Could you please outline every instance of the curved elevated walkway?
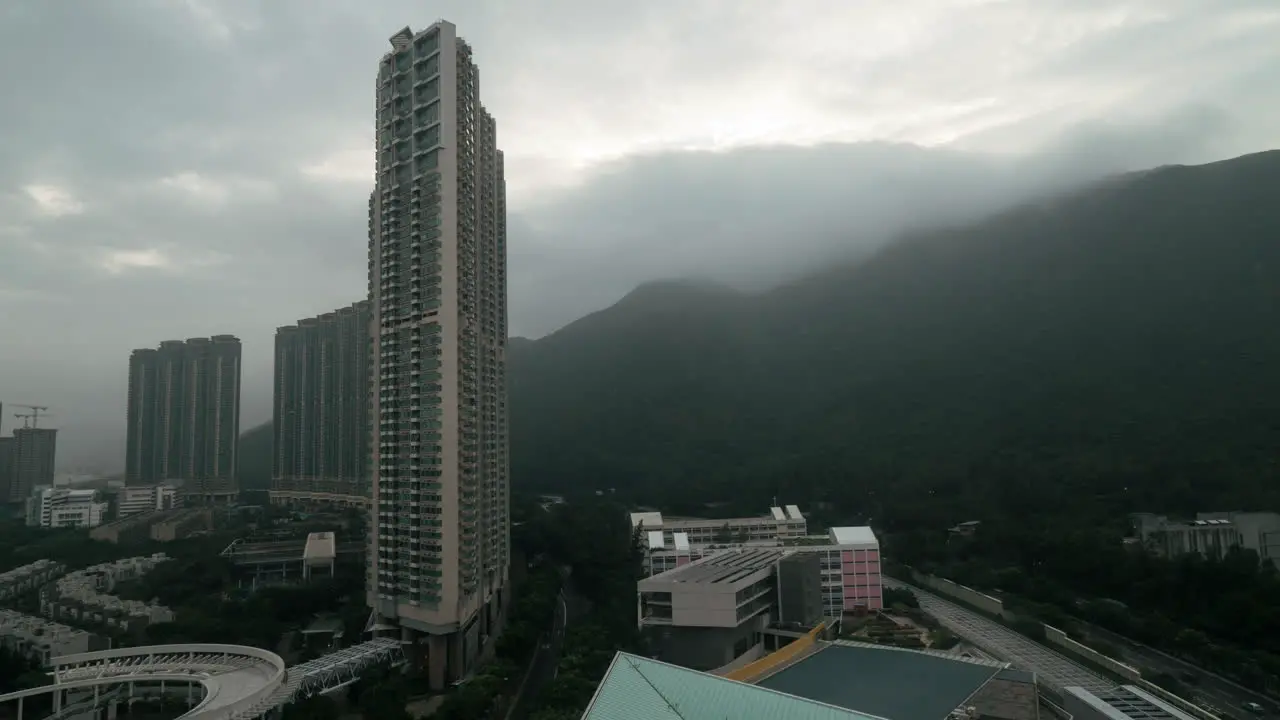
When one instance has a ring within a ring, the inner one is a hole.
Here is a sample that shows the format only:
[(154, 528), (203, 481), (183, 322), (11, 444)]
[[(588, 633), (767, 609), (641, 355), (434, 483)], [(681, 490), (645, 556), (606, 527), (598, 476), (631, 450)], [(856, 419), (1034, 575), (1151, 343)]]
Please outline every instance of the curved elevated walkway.
[[(95, 689), (93, 703), (97, 705), (122, 700), (115, 688), (135, 682), (170, 682), (202, 685), (204, 692), (200, 702), (181, 717), (185, 720), (245, 720), (257, 716), (250, 714), (286, 684), (287, 674), (285, 663), (277, 654), (254, 647), (216, 644), (178, 644), (91, 652), (53, 658), (52, 667), (53, 684), (0, 696), (1, 703), (54, 692), (54, 717), (63, 716), (62, 698), (67, 690)], [(78, 710), (88, 700), (81, 699), (75, 703)], [(99, 695), (98, 687), (108, 691)]]
[[(184, 685), (199, 684), (203, 687), (202, 699), (180, 720), (252, 720), (301, 696), (327, 693), (354, 682), (369, 667), (383, 663), (398, 664), (404, 660), (399, 641), (380, 637), (287, 669), (279, 655), (256, 647), (215, 644), (184, 644), (128, 648), (56, 657), (52, 662), (53, 684), (0, 696), (0, 703), (19, 702), (19, 714), (23, 698), (54, 693), (54, 713), (44, 720), (54, 720), (128, 699), (127, 684), (138, 682), (172, 682)], [(93, 690), (93, 696), (69, 698), (67, 691)]]

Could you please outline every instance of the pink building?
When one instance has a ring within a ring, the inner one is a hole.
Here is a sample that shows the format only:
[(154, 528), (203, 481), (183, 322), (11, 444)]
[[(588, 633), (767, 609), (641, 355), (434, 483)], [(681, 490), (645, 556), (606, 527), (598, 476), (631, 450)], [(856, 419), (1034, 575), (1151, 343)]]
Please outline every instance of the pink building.
[[(870, 527), (842, 527), (830, 529), (829, 533), (835, 545), (839, 547), (840, 585), (844, 611), (883, 609), (883, 603), (879, 543)], [(829, 580), (824, 568), (824, 592), (834, 583)]]

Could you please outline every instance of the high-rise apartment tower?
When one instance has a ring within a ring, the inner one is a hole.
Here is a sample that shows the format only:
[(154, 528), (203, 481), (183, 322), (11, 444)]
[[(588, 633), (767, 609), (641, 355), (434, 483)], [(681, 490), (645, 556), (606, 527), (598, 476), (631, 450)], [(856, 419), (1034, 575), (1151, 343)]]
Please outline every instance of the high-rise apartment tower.
[(376, 188), (370, 198), (369, 291), (374, 317), (373, 354), (376, 364), (374, 473), (368, 593), (376, 631), (398, 632), (415, 659), (425, 661), (434, 687), (466, 674), (484, 644), (497, 636), (506, 609), (509, 548), (508, 436), (505, 378), (507, 329), (505, 191), (502, 153), (497, 149), (495, 122), (479, 101), (479, 75), (470, 46), (457, 36), (454, 24), (441, 21), (416, 34), (407, 27), (394, 35), (378, 69), (376, 101)]
[(369, 301), (365, 301), (277, 330), (275, 341), (273, 436), (273, 475), (270, 495), (273, 502), (313, 502), (365, 506), (369, 499), (371, 427), (370, 422), (370, 370), (371, 338)]
[(238, 493), (237, 477), (241, 368), (241, 343), (235, 336), (221, 335), (184, 341), (165, 341), (156, 349), (133, 350), (129, 371), (126, 450), (126, 484), (145, 485), (181, 480), (181, 492), (190, 499), (225, 502)]
[(16, 453), (16, 440), (11, 437), (0, 437), (0, 505), (16, 501), (10, 497), (10, 492), (13, 476)]
[(57, 430), (50, 428), (23, 427), (14, 429), (13, 434), (12, 467), (8, 501), (12, 503), (25, 502), (35, 488), (54, 485)]

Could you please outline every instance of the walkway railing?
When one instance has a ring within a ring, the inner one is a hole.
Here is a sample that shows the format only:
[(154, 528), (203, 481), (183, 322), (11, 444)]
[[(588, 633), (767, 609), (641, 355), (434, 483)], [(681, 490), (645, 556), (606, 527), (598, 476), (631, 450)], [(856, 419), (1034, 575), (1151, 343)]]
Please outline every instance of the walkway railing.
[(803, 637), (792, 642), (778, 650), (749, 664), (725, 674), (725, 678), (741, 682), (749, 682), (780, 666), (793, 660), (813, 647), (826, 626), (825, 622), (820, 624)]

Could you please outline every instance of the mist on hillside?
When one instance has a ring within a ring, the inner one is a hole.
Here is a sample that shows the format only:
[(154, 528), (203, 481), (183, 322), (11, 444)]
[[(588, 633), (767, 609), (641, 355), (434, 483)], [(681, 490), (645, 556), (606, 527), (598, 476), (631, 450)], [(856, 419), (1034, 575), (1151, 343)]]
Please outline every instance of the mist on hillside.
[[(1226, 121), (1214, 113), (1186, 112), (1139, 125), (1094, 125), (1078, 127), (1027, 153), (999, 155), (951, 146), (927, 148), (906, 144), (873, 143), (751, 148), (725, 152), (671, 152), (634, 158), (599, 168), (580, 184), (551, 194), (542, 203), (511, 211), (508, 221), (510, 324), (512, 335), (536, 338), (612, 304), (645, 282), (684, 277), (755, 292), (831, 263), (860, 257), (910, 230), (965, 223), (1016, 204), (1092, 182), (1111, 174), (1179, 163), (1194, 163), (1223, 158)], [(60, 410), (59, 464), (115, 471), (122, 466), (127, 349), (114, 362), (65, 357), (47, 372), (76, 377), (75, 384), (26, 375), (33, 387), (49, 387), (38, 395), (8, 391), (5, 400), (52, 405)], [(272, 330), (298, 320), (298, 309), (273, 305), (255, 308), (256, 326), (247, 326), (219, 305), (197, 324), (186, 323), (184, 334), (236, 333), (244, 342), (241, 429), (246, 430), (271, 419)], [(366, 284), (362, 259), (332, 273), (349, 279), (353, 293)], [(316, 288), (309, 312), (320, 313), (356, 298), (319, 303), (333, 287)], [(140, 347), (165, 339), (148, 328), (132, 328)]]
[(1030, 153), (1013, 155), (888, 143), (831, 144), (808, 147), (759, 147), (731, 152), (667, 153), (633, 159), (604, 168), (589, 181), (510, 218), (510, 315), (513, 334), (536, 338), (620, 299), (639, 284), (658, 279), (690, 278), (727, 284), (745, 290), (760, 290), (829, 264), (858, 258), (906, 232), (972, 222), (1018, 204), (1062, 192), (1117, 173), (1214, 160), (1225, 120), (1215, 113), (1196, 110), (1177, 113), (1143, 125), (1092, 124), (1074, 128)]

